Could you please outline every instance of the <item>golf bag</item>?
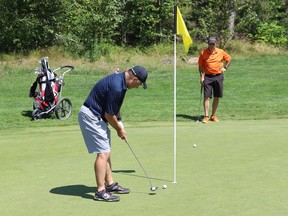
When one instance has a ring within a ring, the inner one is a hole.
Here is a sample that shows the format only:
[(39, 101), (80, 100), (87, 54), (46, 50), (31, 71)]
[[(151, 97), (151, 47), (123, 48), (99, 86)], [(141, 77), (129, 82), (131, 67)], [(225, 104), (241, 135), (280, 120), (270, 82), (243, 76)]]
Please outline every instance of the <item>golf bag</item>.
[[(35, 74), (37, 74), (37, 77), (35, 81), (31, 86), (30, 88), (29, 97), (33, 97), (34, 98), (33, 109), (47, 110), (49, 109), (58, 102), (58, 93), (60, 92), (62, 83), (61, 79), (56, 79), (57, 74), (52, 71), (49, 66), (48, 61), (48, 57), (44, 57), (39, 63), (41, 67), (36, 69)], [(36, 91), (37, 87), (38, 86), (39, 86), (39, 90), (38, 92)]]

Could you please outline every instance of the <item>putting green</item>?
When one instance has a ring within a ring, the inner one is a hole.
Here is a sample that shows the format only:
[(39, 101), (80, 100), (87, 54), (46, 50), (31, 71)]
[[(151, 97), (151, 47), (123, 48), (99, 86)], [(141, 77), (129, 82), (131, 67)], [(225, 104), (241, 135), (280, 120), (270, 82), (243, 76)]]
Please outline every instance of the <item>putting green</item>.
[[(7, 216), (27, 215), (31, 216), (80, 215), (111, 215), (176, 216), (188, 215), (239, 216), (250, 215), (257, 216), (286, 215), (288, 211), (288, 195), (287, 190), (288, 167), (287, 156), (288, 148), (286, 134), (288, 130), (288, 120), (284, 119), (278, 120), (241, 121), (224, 121), (217, 123), (212, 122), (207, 125), (193, 122), (177, 123), (177, 183), (173, 183), (173, 123), (158, 123), (154, 122), (125, 124), (128, 137), (128, 141), (151, 178), (153, 186), (167, 185), (167, 189), (159, 189), (155, 195), (149, 195), (149, 183), (126, 144), (117, 137), (113, 130), (112, 159), (114, 180), (120, 184), (131, 189), (131, 193), (127, 195), (120, 195), (121, 201), (117, 203), (108, 203), (92, 201), (92, 197), (95, 190), (95, 183), (93, 171), (94, 155), (89, 155), (86, 151), (78, 126), (47, 128), (27, 128), (16, 131), (10, 130), (4, 130), (0, 132), (1, 159), (0, 216)], [(193, 148), (194, 143), (197, 147)]]

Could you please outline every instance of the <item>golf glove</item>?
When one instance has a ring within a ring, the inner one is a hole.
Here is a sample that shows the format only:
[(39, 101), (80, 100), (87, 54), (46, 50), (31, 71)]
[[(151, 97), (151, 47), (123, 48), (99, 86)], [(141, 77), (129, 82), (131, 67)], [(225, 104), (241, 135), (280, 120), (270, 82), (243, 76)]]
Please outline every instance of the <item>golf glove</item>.
[(120, 127), (124, 128), (123, 122), (121, 120), (119, 122), (118, 120), (118, 124), (120, 125)]

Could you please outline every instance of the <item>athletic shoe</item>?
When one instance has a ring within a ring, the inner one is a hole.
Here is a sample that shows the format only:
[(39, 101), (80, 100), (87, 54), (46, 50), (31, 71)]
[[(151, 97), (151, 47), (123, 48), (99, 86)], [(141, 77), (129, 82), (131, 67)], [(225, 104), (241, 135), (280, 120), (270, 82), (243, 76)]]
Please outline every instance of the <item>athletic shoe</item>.
[(115, 182), (110, 185), (106, 186), (106, 190), (109, 192), (114, 192), (120, 194), (127, 194), (131, 191), (127, 188), (124, 188), (117, 184), (119, 183)]
[(98, 191), (96, 192), (94, 197), (93, 199), (97, 201), (115, 202), (116, 202), (120, 200), (120, 197), (112, 195), (112, 193), (105, 191), (107, 190), (103, 190), (99, 192)]
[(210, 117), (206, 116), (202, 119), (202, 123), (208, 124), (207, 123), (209, 122), (209, 118)]
[(211, 115), (210, 120), (215, 122), (219, 122), (218, 118), (214, 115)]

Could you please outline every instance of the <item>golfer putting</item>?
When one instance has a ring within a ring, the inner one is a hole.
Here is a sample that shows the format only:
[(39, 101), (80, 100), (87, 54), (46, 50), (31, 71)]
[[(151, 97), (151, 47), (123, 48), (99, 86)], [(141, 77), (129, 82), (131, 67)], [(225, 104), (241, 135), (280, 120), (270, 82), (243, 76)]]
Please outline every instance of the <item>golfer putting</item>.
[(94, 200), (99, 201), (115, 202), (120, 200), (120, 197), (111, 193), (128, 194), (130, 190), (121, 186), (112, 179), (112, 168), (110, 155), (111, 149), (111, 136), (109, 126), (110, 125), (117, 131), (117, 135), (123, 140), (127, 141), (127, 135), (121, 120), (120, 109), (124, 100), (127, 89), (138, 88), (141, 84), (145, 90), (147, 88), (146, 81), (148, 74), (147, 70), (141, 66), (136, 66), (121, 73), (117, 72), (109, 75), (98, 81), (91, 91), (84, 103), (81, 107), (78, 115), (78, 119), (80, 127), (88, 152), (97, 154), (94, 167), (97, 189), (95, 193)]

